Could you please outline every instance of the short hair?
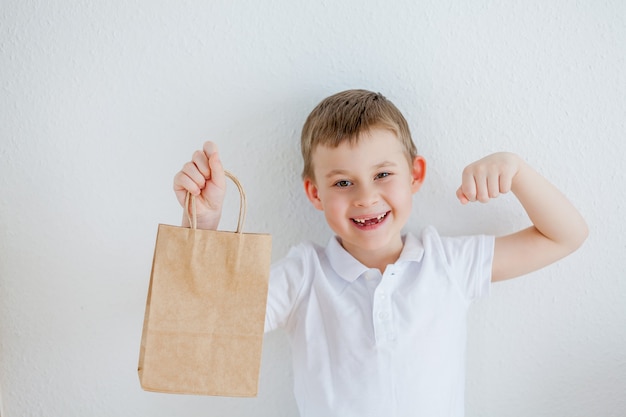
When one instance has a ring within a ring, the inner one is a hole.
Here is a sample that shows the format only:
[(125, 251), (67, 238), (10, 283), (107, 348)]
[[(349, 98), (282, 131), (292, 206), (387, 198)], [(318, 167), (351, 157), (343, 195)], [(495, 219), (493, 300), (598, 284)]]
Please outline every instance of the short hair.
[(314, 169), (312, 161), (312, 155), (317, 146), (337, 147), (347, 140), (351, 144), (358, 143), (361, 134), (375, 127), (380, 127), (388, 129), (395, 133), (404, 148), (405, 154), (410, 165), (417, 154), (417, 150), (411, 136), (407, 121), (395, 105), (381, 94), (361, 89), (343, 91), (328, 97), (320, 102), (309, 115), (303, 126), (301, 137), (301, 151), (304, 164), (302, 177), (314, 179)]

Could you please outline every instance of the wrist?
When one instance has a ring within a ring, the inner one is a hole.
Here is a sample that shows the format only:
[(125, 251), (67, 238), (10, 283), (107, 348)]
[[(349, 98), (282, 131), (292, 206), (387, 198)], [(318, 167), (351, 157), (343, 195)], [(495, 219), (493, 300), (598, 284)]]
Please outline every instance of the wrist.
[(509, 161), (509, 165), (511, 168), (512, 172), (510, 173), (511, 177), (511, 191), (514, 191), (516, 185), (521, 181), (523, 182), (523, 178), (527, 175), (531, 168), (525, 161), (522, 157), (517, 154), (513, 153), (508, 153)]
[(535, 188), (541, 177), (533, 167), (527, 163), (521, 158), (519, 158), (519, 164), (518, 169), (513, 178), (511, 186), (511, 190), (518, 198), (525, 198), (525, 196), (538, 192)]

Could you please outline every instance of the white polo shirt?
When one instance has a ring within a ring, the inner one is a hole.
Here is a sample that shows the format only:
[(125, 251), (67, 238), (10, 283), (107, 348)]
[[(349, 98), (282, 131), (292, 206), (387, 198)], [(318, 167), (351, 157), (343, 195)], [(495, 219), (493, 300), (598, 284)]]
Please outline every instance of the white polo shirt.
[(428, 417), (460, 417), (464, 415), (466, 313), (471, 300), (489, 294), (494, 242), (493, 236), (441, 237), (434, 228), (429, 227), (422, 232), (421, 239), (411, 234), (404, 236), (404, 248), (396, 263), (388, 266), (382, 275), (375, 269), (369, 269), (346, 252), (336, 238), (331, 239), (326, 249), (307, 242), (292, 248), (287, 257), (272, 266), (266, 321), (266, 331), (281, 327), (285, 328), (292, 345), (295, 396), (302, 417), (393, 417), (423, 416)]

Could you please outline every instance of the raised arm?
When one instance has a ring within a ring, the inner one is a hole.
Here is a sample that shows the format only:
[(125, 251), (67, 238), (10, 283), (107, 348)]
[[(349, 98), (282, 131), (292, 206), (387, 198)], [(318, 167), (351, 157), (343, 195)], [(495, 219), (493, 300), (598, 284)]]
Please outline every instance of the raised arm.
[[(192, 155), (192, 160), (186, 163), (181, 170), (175, 175), (173, 187), (177, 198), (184, 210), (187, 191), (196, 197), (197, 228), (202, 229), (208, 229), (213, 230), (217, 229), (221, 215), (222, 207), (225, 195), (225, 176), (223, 167), (219, 158), (217, 146), (212, 142), (205, 142), (202, 150), (198, 150)], [(183, 214), (183, 226), (189, 227), (188, 216)]]
[(532, 226), (512, 234), (496, 238), (492, 274), (492, 281), (510, 279), (544, 267), (568, 255), (581, 246), (588, 234), (587, 224), (580, 214), (562, 193), (542, 176), (515, 154), (502, 152), (490, 155), (466, 167), (464, 171), (462, 184), (457, 191), (457, 196), (463, 204), (475, 201), (485, 202), (511, 190), (521, 203), (533, 224)]

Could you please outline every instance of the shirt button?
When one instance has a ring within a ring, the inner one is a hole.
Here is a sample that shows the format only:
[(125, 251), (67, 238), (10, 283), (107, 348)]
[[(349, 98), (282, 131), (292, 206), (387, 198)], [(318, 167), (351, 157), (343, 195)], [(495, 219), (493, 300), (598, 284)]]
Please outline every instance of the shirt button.
[(389, 313), (385, 311), (382, 311), (378, 313), (378, 318), (381, 320), (387, 320), (389, 317)]

